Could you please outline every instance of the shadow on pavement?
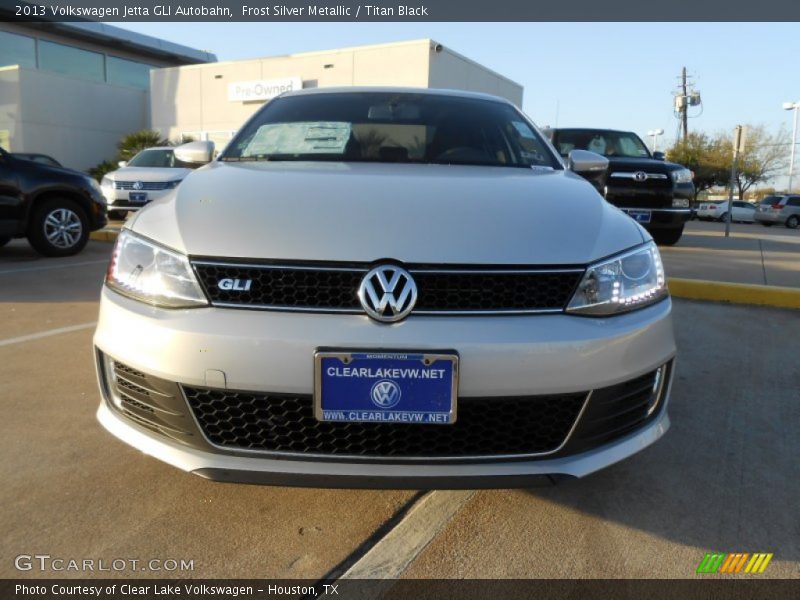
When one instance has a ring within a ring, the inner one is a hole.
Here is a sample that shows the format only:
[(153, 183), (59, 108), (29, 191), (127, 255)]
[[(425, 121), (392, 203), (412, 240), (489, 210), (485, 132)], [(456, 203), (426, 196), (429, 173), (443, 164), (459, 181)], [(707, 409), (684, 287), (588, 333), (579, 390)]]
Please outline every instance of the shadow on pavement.
[(672, 427), (662, 439), (642, 453), (583, 480), (570, 480), (552, 488), (527, 490), (534, 496), (684, 544), (715, 551), (773, 552), (783, 560), (800, 560), (800, 523), (797, 500), (800, 495), (800, 436), (796, 433), (800, 418), (800, 371), (797, 367), (797, 350), (800, 345), (800, 312), (680, 301), (675, 302), (675, 324), (679, 350), (677, 370), (669, 406)]

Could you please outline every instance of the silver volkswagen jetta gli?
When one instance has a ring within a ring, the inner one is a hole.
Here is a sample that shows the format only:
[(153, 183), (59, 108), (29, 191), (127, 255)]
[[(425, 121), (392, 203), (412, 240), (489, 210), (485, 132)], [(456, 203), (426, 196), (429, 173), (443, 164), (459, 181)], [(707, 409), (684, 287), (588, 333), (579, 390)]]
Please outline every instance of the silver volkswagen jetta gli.
[[(256, 113), (215, 161), (189, 175), (178, 189), (129, 220), (118, 239), (108, 271), (94, 343), (102, 398), (97, 417), (119, 439), (176, 467), (215, 480), (315, 486), (436, 488), (525, 486), (542, 476), (584, 476), (636, 453), (658, 439), (669, 426), (666, 410), (676, 351), (663, 269), (658, 251), (645, 229), (608, 203), (577, 173), (605, 169), (603, 157), (576, 150), (565, 165), (528, 119), (508, 101), (480, 94), (426, 90), (356, 88), (307, 90), (280, 96)], [(197, 145), (178, 150), (182, 160), (197, 160)]]

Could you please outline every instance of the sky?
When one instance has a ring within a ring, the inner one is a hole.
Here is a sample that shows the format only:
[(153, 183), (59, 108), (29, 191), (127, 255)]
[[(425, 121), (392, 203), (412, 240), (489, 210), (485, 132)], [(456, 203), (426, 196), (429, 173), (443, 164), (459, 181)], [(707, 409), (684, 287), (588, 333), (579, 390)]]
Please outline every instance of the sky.
[(678, 122), (672, 111), (672, 95), (678, 85), (681, 68), (685, 66), (703, 100), (702, 115), (689, 119), (689, 131), (715, 132), (732, 130), (737, 124), (763, 124), (774, 131), (791, 128), (791, 112), (782, 109), (782, 102), (800, 100), (800, 23), (316, 23), (125, 23), (114, 25), (215, 53), (220, 61), (233, 60), (423, 38), (431, 38), (525, 86), (523, 109), (539, 126), (595, 126), (637, 131), (644, 138), (648, 130), (662, 128), (666, 132), (658, 141), (661, 150), (676, 137)]

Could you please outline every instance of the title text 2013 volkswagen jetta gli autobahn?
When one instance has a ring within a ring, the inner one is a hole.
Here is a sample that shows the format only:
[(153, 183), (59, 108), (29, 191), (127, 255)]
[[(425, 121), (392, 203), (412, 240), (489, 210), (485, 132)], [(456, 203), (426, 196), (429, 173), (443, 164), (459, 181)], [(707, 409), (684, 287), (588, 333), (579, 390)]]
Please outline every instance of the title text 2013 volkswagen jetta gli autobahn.
[[(183, 470), (216, 480), (316, 486), (429, 488), (523, 486), (542, 476), (584, 476), (629, 456), (658, 439), (668, 428), (666, 409), (675, 351), (668, 294), (658, 250), (638, 223), (604, 201), (591, 184), (574, 173), (605, 169), (605, 158), (585, 151), (572, 152), (566, 169), (552, 147), (514, 105), (492, 96), (457, 92), (392, 89), (319, 89), (286, 94), (268, 103), (242, 129), (218, 159), (189, 175), (178, 189), (128, 220), (116, 244), (103, 292), (95, 344), (102, 399), (97, 417), (111, 433), (141, 450)], [(198, 142), (177, 149), (182, 161), (201, 160), (208, 149)]]

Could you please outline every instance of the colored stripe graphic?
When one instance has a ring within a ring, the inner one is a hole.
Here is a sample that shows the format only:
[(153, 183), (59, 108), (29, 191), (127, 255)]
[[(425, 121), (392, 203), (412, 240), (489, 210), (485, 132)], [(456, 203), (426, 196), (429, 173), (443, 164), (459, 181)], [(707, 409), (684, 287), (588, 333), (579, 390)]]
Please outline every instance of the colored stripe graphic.
[(773, 557), (773, 553), (706, 553), (703, 559), (697, 569), (695, 573), (706, 574), (735, 574), (743, 572), (750, 574), (762, 574)]
[(752, 555), (752, 558), (745, 569), (744, 573), (763, 573), (767, 565), (773, 556), (773, 553), (757, 553)]
[(706, 553), (704, 558), (701, 562), (696, 572), (705, 574), (716, 573), (726, 556), (724, 553)]

